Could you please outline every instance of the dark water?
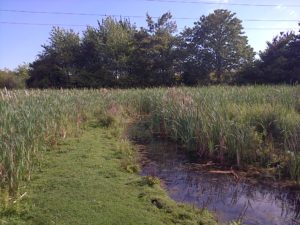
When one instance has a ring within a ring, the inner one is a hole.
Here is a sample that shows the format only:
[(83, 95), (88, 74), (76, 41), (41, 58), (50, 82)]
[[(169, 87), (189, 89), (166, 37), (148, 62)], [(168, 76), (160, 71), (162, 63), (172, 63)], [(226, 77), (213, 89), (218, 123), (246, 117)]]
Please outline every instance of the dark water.
[(173, 144), (166, 142), (156, 140), (146, 145), (141, 145), (140, 151), (141, 153), (142, 175), (149, 175), (159, 177), (164, 184), (171, 198), (177, 201), (190, 203), (201, 208), (205, 207), (215, 212), (217, 218), (220, 222), (225, 223), (232, 220), (241, 219), (244, 224), (253, 225), (261, 224), (262, 225), (296, 225), (300, 224), (300, 191), (290, 191), (264, 185), (260, 184), (254, 184), (244, 181), (236, 182), (231, 175), (212, 174), (190, 162), (190, 161), (180, 148)]

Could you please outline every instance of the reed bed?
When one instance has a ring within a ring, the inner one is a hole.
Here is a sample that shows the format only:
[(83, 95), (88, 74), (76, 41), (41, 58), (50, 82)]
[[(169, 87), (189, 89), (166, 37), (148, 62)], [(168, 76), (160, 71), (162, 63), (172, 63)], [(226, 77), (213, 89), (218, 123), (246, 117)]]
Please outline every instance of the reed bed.
[(8, 188), (11, 195), (15, 195), (21, 180), (30, 180), (31, 176), (31, 172), (37, 164), (42, 156), (42, 152), (49, 148), (49, 146), (55, 145), (60, 138), (64, 138), (68, 135), (79, 134), (81, 124), (96, 110), (102, 109), (102, 104), (105, 104), (105, 98), (98, 97), (103, 94), (96, 91), (84, 91), (50, 90), (42, 91), (38, 90), (32, 91), (12, 91), (2, 90), (0, 93), (0, 178), (2, 189)]
[(20, 90), (14, 91), (0, 90), (0, 179), (1, 189), (8, 189), (12, 196), (17, 193), (20, 180), (30, 180), (32, 170), (36, 168), (45, 151), (52, 145), (56, 144), (58, 140), (69, 135), (80, 135), (82, 123), (100, 114), (124, 114), (132, 116), (145, 114), (150, 115), (152, 132), (157, 132), (183, 145), (187, 151), (195, 152), (199, 157), (212, 159), (239, 167), (250, 165), (269, 167), (275, 164), (279, 174), (295, 180), (300, 180), (300, 86), (262, 86), (236, 87), (214, 86), (212, 87), (190, 88), (161, 88), (149, 89), (111, 90)]
[(300, 174), (299, 154), (300, 148), (300, 116), (299, 103), (300, 86), (291, 87), (285, 86), (264, 86), (236, 87), (216, 86), (214, 87), (192, 88), (183, 88), (179, 89), (175, 88), (167, 89), (161, 97), (155, 99), (156, 108), (153, 108), (152, 114), (152, 123), (153, 129), (180, 143), (189, 151), (196, 153), (200, 158), (211, 159), (226, 164), (240, 168), (250, 165), (273, 168), (278, 176), (286, 176), (294, 180), (300, 180)]

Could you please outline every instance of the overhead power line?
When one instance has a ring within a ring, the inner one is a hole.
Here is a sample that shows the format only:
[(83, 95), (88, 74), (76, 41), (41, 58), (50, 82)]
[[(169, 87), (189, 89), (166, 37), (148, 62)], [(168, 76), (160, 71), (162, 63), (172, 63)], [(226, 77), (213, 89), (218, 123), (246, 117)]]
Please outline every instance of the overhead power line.
[(143, 18), (146, 16), (129, 16), (123, 15), (125, 16), (119, 15), (111, 15), (95, 13), (90, 13), (72, 12), (67, 12), (49, 11), (38, 11), (24, 10), (20, 10), (4, 9), (0, 9), (1, 12), (10, 12), (19, 13), (36, 14), (44, 14), (61, 15), (68, 15), (85, 16), (91, 16), (108, 17), (108, 16), (115, 17), (128, 17), (139, 18)]
[(25, 25), (42, 26), (60, 26), (64, 27), (62, 26), (77, 27), (85, 27), (89, 25), (77, 24), (66, 24), (52, 23), (54, 24), (46, 23), (35, 23), (19, 22), (4, 21), (0, 21), (0, 24), (17, 25)]
[[(180, 3), (195, 4), (199, 4), (216, 5), (220, 5), (220, 4), (232, 6), (246, 6), (263, 7), (274, 7), (281, 6), (281, 4), (262, 4), (244, 3), (237, 3), (221, 2), (217, 2), (199, 1), (192, 1), (174, 0), (145, 0), (143, 1), (154, 2), (172, 3)], [(292, 4), (294, 5), (287, 5), (283, 4), (282, 6), (287, 7), (300, 7), (300, 5)]]
[[(41, 14), (60, 15), (64, 15), (83, 16), (96, 16), (103, 17), (132, 18), (145, 18), (145, 16), (139, 15), (126, 15), (106, 14), (91, 13), (77, 12), (68, 12), (48, 11), (34, 11), (24, 10), (4, 9), (0, 9), (0, 12), (18, 13), (35, 14)], [(256, 22), (262, 21), (267, 22), (300, 22), (300, 17), (299, 20), (293, 19), (243, 19), (243, 21)], [(177, 20), (197, 20), (200, 18), (198, 17), (172, 17), (172, 19)], [(150, 16), (153, 18), (159, 18), (159, 16)]]
[[(4, 21), (0, 21), (0, 24), (15, 25), (23, 25), (40, 26), (53, 26), (70, 27), (86, 27), (89, 25), (87, 24), (71, 24), (45, 23), (36, 23), (22, 22)], [(246, 28), (243, 29), (247, 30), (286, 30), (291, 29), (289, 30), (297, 29), (299, 28), (294, 27), (294, 28), (292, 27), (250, 27)], [(180, 30), (186, 29), (184, 28), (177, 28)]]

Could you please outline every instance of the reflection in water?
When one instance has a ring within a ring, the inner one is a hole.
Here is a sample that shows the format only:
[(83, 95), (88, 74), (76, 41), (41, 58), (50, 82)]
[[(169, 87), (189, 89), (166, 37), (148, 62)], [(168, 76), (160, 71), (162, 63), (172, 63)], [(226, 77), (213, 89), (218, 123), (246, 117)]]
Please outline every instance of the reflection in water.
[(213, 174), (209, 173), (203, 169), (201, 170), (189, 161), (187, 156), (176, 145), (156, 140), (149, 144), (140, 148), (141, 153), (142, 175), (149, 175), (159, 177), (165, 185), (171, 198), (177, 201), (190, 203), (200, 207), (205, 207), (216, 212), (217, 218), (222, 222), (240, 219), (246, 224), (253, 225), (259, 224), (268, 225), (296, 225), (300, 224), (300, 192), (294, 192), (259, 184), (252, 184), (244, 182), (236, 182), (230, 175)]

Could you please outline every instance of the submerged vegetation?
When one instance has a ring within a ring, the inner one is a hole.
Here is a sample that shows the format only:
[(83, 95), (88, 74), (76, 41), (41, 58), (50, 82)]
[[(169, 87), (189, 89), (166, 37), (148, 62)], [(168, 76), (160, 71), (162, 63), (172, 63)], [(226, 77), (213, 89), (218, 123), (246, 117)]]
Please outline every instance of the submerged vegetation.
[[(131, 117), (148, 114), (150, 118), (150, 128), (153, 133), (157, 132), (183, 145), (186, 150), (194, 153), (203, 159), (212, 159), (221, 163), (241, 168), (245, 168), (249, 165), (272, 168), (279, 177), (286, 177), (296, 181), (300, 181), (300, 91), (299, 86), (260, 86), (238, 87), (215, 86), (199, 88), (170, 88), (118, 90), (52, 90), (12, 91), (2, 90), (0, 96), (0, 160), (0, 170), (1, 190), (8, 189), (11, 196), (16, 195), (20, 181), (31, 179), (32, 171), (39, 165), (46, 150), (56, 145), (58, 140), (70, 136), (80, 135), (84, 122), (96, 117), (99, 124), (104, 127), (116, 126), (113, 132), (115, 136), (119, 134), (124, 123), (120, 118)], [(136, 171), (135, 167), (125, 162), (125, 167), (129, 170)]]

